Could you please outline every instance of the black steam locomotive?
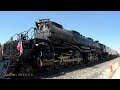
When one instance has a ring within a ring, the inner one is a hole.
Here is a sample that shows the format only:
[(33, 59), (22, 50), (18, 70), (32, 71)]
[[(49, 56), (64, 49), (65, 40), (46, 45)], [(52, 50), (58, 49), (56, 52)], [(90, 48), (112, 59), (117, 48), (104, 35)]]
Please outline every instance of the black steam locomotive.
[[(95, 41), (91, 38), (88, 38), (82, 35), (78, 32), (74, 30), (67, 30), (62, 27), (63, 26), (59, 24), (48, 19), (42, 19), (35, 22), (36, 26), (35, 28), (31, 28), (27, 31), (17, 34), (16, 33), (17, 39), (18, 40), (13, 40), (13, 36), (9, 41), (4, 44), (4, 48), (3, 50), (4, 54), (3, 55), (3, 59), (8, 58), (10, 59), (9, 67), (8, 68), (7, 73), (32, 73), (35, 71), (36, 71), (40, 70), (44, 68), (51, 69), (49, 68), (58, 69), (62, 66), (64, 66), (86, 63), (102, 60), (115, 58), (119, 56), (118, 52), (110, 48), (103, 44), (99, 43), (99, 41)], [(19, 49), (18, 51), (17, 47), (19, 43)], [(31, 38), (29, 35), (30, 31), (31, 33)], [(33, 31), (30, 30), (33, 29)]]

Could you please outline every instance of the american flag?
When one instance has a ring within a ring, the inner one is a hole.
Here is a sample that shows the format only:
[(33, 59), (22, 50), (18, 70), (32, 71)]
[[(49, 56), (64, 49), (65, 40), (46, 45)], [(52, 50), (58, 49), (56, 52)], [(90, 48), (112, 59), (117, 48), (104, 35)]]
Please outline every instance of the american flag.
[(23, 52), (22, 42), (21, 39), (18, 43), (17, 48), (18, 51), (20, 51), (20, 56)]

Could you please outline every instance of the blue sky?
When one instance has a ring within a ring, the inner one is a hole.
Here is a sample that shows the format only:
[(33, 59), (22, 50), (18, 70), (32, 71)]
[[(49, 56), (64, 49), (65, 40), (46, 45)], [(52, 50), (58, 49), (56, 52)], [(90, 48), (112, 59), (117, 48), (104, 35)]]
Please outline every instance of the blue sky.
[(17, 33), (27, 30), (31, 27), (34, 27), (35, 25), (35, 21), (37, 21), (39, 19), (47, 18), (51, 19), (51, 20), (61, 24), (66, 29), (71, 30), (75, 30), (82, 34), (82, 35), (93, 38), (94, 40), (98, 40), (102, 43), (110, 47), (115, 50), (117, 50), (120, 54), (120, 12), (118, 11), (0, 11), (0, 41), (2, 44), (8, 40), (9, 40), (10, 37)]

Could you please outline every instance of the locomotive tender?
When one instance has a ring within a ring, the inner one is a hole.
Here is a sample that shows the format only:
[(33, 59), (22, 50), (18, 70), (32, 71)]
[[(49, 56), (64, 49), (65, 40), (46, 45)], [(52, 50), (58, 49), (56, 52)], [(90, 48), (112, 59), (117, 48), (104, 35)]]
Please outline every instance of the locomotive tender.
[[(6, 73), (33, 73), (34, 71), (38, 71), (45, 68), (49, 69), (51, 68), (55, 69), (59, 69), (62, 66), (67, 66), (71, 64), (72, 65), (85, 63), (102, 60), (115, 58), (119, 56), (118, 52), (110, 48), (103, 44), (99, 43), (99, 41), (95, 41), (91, 38), (88, 38), (82, 35), (78, 32), (74, 30), (67, 30), (62, 27), (63, 26), (59, 24), (48, 19), (39, 19), (36, 23), (35, 21), (36, 26), (35, 28), (31, 28), (27, 31), (17, 34), (15, 34), (9, 41), (4, 44), (3, 52), (3, 62), (6, 58), (8, 59), (9, 58), (10, 60), (7, 65), (8, 65), (8, 67), (6, 71)], [(35, 29), (31, 32), (31, 37), (29, 37), (28, 33), (30, 33), (31, 29)], [(13, 38), (15, 35), (17, 36), (17, 40), (13, 40)], [(17, 49), (18, 44), (18, 42), (21, 47), (22, 48)], [(22, 49), (22, 53), (21, 51)]]

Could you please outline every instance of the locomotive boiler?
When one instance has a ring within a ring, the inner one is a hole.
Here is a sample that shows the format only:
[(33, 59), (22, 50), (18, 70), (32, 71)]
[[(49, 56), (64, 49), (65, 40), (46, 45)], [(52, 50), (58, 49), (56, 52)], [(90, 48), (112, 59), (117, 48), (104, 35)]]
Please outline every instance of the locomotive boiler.
[(92, 38), (87, 38), (84, 36), (83, 36), (78, 32), (74, 30), (69, 30), (63, 29), (62, 25), (58, 24), (58, 23), (43, 19), (42, 21), (40, 20), (37, 22), (36, 23), (37, 29), (35, 34), (35, 38), (44, 39), (49, 40), (54, 43), (60, 43), (64, 42), (78, 45), (81, 45), (93, 47), (100, 48), (99, 44), (96, 42), (94, 42)]

